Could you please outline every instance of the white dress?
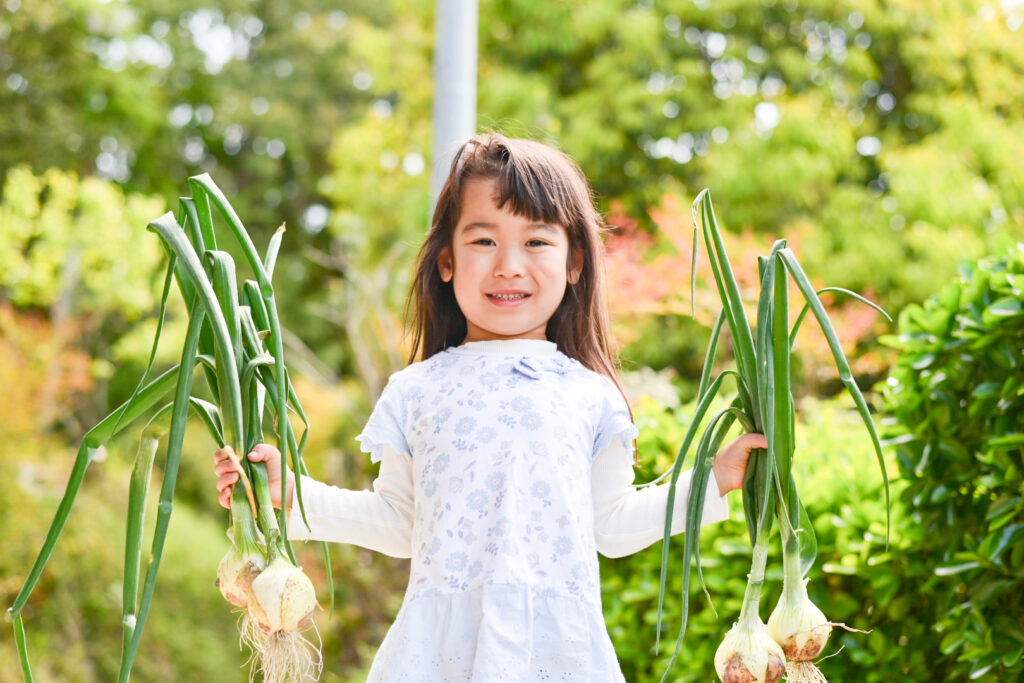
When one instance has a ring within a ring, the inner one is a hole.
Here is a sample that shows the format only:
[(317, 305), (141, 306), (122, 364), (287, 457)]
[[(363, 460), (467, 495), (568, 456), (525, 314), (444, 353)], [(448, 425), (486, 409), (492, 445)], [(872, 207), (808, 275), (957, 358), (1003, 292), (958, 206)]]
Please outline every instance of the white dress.
[[(614, 556), (633, 553), (663, 537), (667, 487), (632, 488), (632, 441), (636, 434), (625, 402), (612, 382), (559, 352), (552, 342), (533, 340), (472, 342), (442, 352), (393, 374), (358, 441), (382, 467), (373, 491), (345, 491), (303, 477), (303, 498), (309, 529), (293, 509), (288, 526), (291, 538), (351, 542), (396, 556), (413, 558), (404, 602), (373, 663), (368, 681), (584, 681), (590, 683), (624, 681), (602, 616), (597, 552)], [(711, 476), (704, 513), (705, 524), (727, 518), (728, 507)], [(673, 531), (683, 530), (688, 473), (681, 479)]]

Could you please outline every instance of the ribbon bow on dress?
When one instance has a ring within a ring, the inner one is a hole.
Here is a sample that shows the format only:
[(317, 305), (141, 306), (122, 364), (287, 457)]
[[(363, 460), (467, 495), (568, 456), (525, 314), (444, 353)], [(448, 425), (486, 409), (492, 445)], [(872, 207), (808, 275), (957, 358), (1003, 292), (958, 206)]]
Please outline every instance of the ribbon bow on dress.
[(544, 371), (560, 374), (566, 374), (575, 366), (580, 364), (576, 360), (563, 356), (541, 357), (525, 356), (518, 359), (513, 365), (514, 370), (526, 377), (535, 380), (539, 379)]

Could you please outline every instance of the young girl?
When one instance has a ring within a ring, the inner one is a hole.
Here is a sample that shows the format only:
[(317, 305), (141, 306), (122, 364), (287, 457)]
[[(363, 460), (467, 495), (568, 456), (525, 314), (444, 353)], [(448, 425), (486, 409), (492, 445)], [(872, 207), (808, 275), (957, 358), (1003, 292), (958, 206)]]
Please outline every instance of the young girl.
[[(381, 469), (371, 491), (347, 491), (305, 478), (302, 487), (309, 529), (297, 514), (289, 514), (289, 538), (352, 543), (396, 557), (413, 558), (405, 600), (373, 663), (368, 681), (623, 681), (602, 615), (597, 552), (613, 557), (634, 553), (662, 538), (668, 486), (633, 488), (632, 445), (637, 433), (616, 377), (602, 299), (601, 223), (582, 173), (565, 155), (539, 143), (489, 134), (468, 140), (456, 155), (419, 257), (410, 301), (416, 322), (411, 364), (391, 377), (358, 440)], [(729, 515), (724, 494), (741, 486), (750, 449), (767, 446), (762, 435), (738, 437), (718, 454), (709, 486), (704, 522), (721, 521)], [(215, 455), (221, 504), (227, 508), (236, 473), (225, 450)], [(248, 457), (268, 464), (272, 492), (280, 491), (280, 453), (264, 443)], [(684, 529), (689, 473), (681, 477), (673, 530)], [(291, 510), (293, 479), (290, 471), (286, 509)]]

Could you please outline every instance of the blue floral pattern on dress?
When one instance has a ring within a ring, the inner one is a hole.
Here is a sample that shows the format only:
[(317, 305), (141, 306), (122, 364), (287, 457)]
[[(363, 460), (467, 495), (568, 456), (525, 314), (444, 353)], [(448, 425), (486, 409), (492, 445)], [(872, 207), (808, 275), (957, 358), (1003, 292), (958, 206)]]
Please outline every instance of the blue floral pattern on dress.
[(531, 411), (523, 415), (520, 419), (520, 426), (527, 430), (534, 431), (540, 428), (543, 424), (543, 419), (539, 413)]
[(464, 436), (471, 433), (476, 425), (476, 421), (471, 417), (463, 417), (455, 424), (455, 432), (457, 435)]

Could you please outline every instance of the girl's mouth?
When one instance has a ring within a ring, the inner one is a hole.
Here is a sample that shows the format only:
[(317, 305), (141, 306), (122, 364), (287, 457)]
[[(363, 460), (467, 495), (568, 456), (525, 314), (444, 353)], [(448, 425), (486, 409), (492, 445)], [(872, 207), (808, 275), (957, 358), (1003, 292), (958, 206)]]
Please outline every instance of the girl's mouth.
[(497, 292), (495, 293), (488, 293), (487, 296), (491, 301), (498, 305), (507, 306), (512, 305), (516, 305), (526, 300), (531, 295), (524, 292)]

